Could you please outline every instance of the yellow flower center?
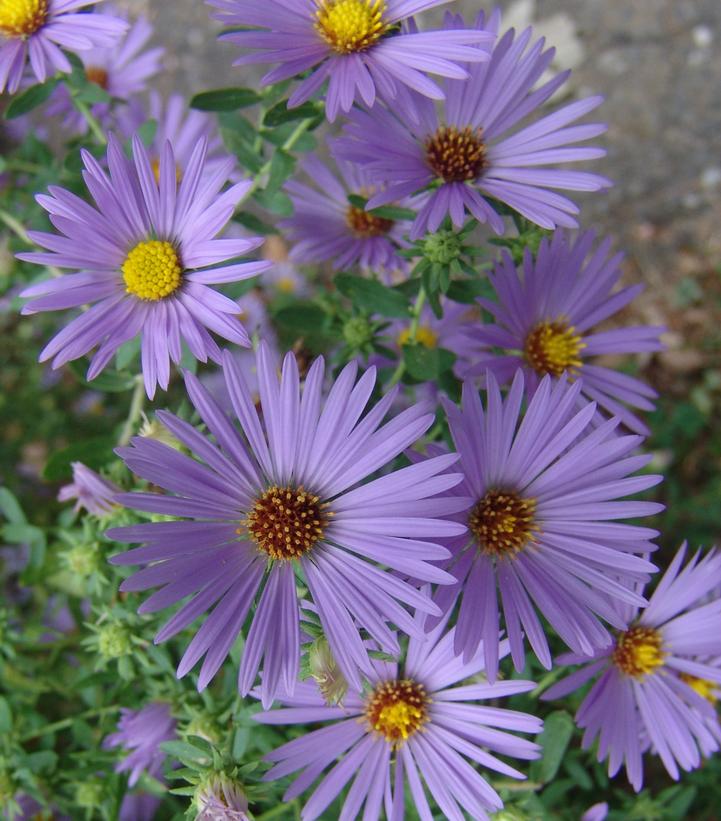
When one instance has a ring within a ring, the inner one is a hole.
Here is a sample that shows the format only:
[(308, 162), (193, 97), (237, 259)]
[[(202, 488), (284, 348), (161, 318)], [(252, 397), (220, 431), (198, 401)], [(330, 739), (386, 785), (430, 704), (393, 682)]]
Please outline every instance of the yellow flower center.
[[(415, 342), (429, 349), (433, 349), (437, 346), (438, 336), (429, 326), (419, 326), (416, 331)], [(404, 328), (397, 337), (397, 343), (399, 347), (408, 344), (410, 340), (410, 328)]]
[[(156, 158), (151, 161), (151, 166), (154, 177), (157, 184), (161, 183), (160, 182), (160, 158)], [(176, 164), (176, 183), (180, 183), (182, 176), (182, 172), (179, 166)]]
[(281, 293), (290, 294), (294, 293), (296, 289), (296, 283), (294, 279), (290, 277), (280, 277), (275, 283), (277, 288)]
[(48, 0), (0, 0), (0, 32), (8, 37), (29, 37), (45, 24), (48, 13)]
[(469, 529), (475, 538), (481, 552), (498, 558), (513, 556), (534, 540), (534, 532), (537, 528), (534, 519), (536, 504), (535, 500), (522, 498), (512, 491), (489, 490), (471, 511), (468, 524)]
[(699, 678), (687, 673), (681, 673), (680, 678), (694, 690), (699, 695), (713, 704), (717, 703), (718, 697), (714, 694), (719, 690), (719, 685), (715, 682)]
[(346, 223), (352, 231), (354, 235), (360, 238), (368, 238), (386, 235), (393, 227), (394, 221), (389, 219), (378, 217), (356, 206), (350, 205), (347, 210), (346, 215)]
[(474, 129), (468, 126), (460, 130), (454, 126), (440, 126), (434, 134), (427, 138), (425, 143), (426, 161), (435, 174), (448, 183), (476, 180), (487, 166), (486, 151), (481, 129)]
[(639, 626), (634, 626), (618, 636), (612, 656), (612, 660), (622, 673), (633, 678), (640, 679), (649, 674), (664, 663), (665, 654), (662, 649), (662, 637), (659, 631), (654, 628)]
[(524, 353), (527, 363), (540, 375), (549, 374), (556, 377), (561, 376), (565, 371), (569, 371), (582, 366), (580, 352), (587, 346), (576, 333), (574, 328), (563, 321), (558, 320), (549, 322), (542, 322), (536, 325), (527, 336), (524, 345)]
[(402, 679), (385, 682), (377, 685), (366, 702), (365, 717), (372, 729), (381, 734), (394, 747), (400, 746), (429, 720), (428, 711), (429, 699), (423, 685), (409, 679)]
[(144, 300), (157, 301), (174, 293), (182, 284), (182, 267), (178, 253), (170, 242), (157, 240), (142, 241), (130, 251), (121, 269), (126, 286), (126, 291)]
[(284, 487), (272, 486), (262, 493), (255, 502), (253, 507), (237, 532), (241, 535), (248, 534), (261, 550), (273, 559), (280, 560), (296, 559), (308, 552), (322, 539), (333, 512), (327, 510), (327, 503), (321, 503), (319, 497), (306, 491), (301, 487)]
[(391, 28), (383, 19), (386, 8), (385, 0), (316, 0), (317, 4), (315, 29), (335, 53), (346, 54), (365, 51), (373, 45)]

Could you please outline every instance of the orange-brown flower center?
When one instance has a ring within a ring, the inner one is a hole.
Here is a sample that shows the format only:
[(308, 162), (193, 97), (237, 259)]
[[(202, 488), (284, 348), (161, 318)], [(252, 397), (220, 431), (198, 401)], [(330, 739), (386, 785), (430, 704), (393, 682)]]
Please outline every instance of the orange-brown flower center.
[(388, 233), (394, 225), (394, 221), (376, 216), (354, 205), (350, 205), (346, 212), (346, 223), (355, 235), (360, 238), (366, 238), (382, 236)]
[(107, 90), (108, 86), (108, 72), (104, 68), (96, 66), (88, 66), (85, 72), (87, 80), (97, 85), (104, 90)]
[(654, 628), (641, 626), (634, 626), (619, 635), (612, 656), (613, 663), (627, 676), (637, 679), (641, 679), (652, 672), (663, 663), (665, 656), (662, 646), (662, 637), (659, 631)]
[(365, 716), (371, 728), (382, 735), (394, 747), (401, 746), (407, 739), (423, 727), (429, 719), (428, 708), (430, 701), (423, 685), (410, 679), (399, 679), (381, 683), (376, 686), (366, 702)]
[(477, 179), (487, 166), (486, 148), (482, 136), (482, 131), (468, 126), (462, 129), (452, 126), (440, 126), (434, 134), (427, 138), (425, 143), (426, 161), (435, 174), (446, 182), (463, 182)]
[(512, 557), (534, 540), (534, 532), (537, 528), (534, 517), (536, 508), (536, 500), (523, 498), (513, 491), (501, 490), (490, 490), (477, 503), (470, 513), (468, 524), (469, 529), (477, 541), (478, 548), (481, 552), (498, 558), (505, 557)]
[(243, 535), (247, 532), (260, 549), (273, 559), (280, 560), (297, 559), (312, 549), (323, 537), (332, 513), (327, 508), (327, 503), (321, 503), (319, 496), (312, 494), (300, 487), (286, 486), (280, 487), (274, 485), (262, 493), (258, 498), (237, 532)]

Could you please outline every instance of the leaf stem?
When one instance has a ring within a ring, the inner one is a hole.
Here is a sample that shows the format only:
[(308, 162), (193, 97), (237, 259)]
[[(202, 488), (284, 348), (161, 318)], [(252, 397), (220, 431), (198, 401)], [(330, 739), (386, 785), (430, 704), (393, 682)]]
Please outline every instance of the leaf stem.
[(119, 446), (123, 446), (127, 444), (134, 433), (135, 429), (143, 411), (146, 395), (144, 383), (142, 375), (136, 375), (135, 380), (136, 384), (132, 396), (129, 411), (118, 441)]
[[(313, 119), (305, 119), (300, 122), (282, 145), (280, 150), (289, 152), (308, 129)], [(257, 173), (250, 187), (243, 198), (242, 202), (251, 197), (260, 186), (262, 179), (270, 172), (272, 160), (268, 160)]]
[[(417, 339), (417, 334), (419, 326), (421, 313), (426, 301), (427, 296), (424, 287), (421, 285), (420, 289), (411, 312), (411, 323), (409, 329), (409, 336), (406, 344), (415, 344)], [(386, 390), (396, 385), (401, 379), (405, 372), (405, 361), (401, 352), (401, 357), (397, 366), (390, 378), (386, 386)]]
[(20, 737), (19, 742), (23, 743), (29, 740), (61, 730), (71, 726), (79, 720), (103, 715), (112, 712), (117, 712), (118, 707), (114, 705), (98, 708), (94, 708), (44, 726)]
[(106, 146), (108, 142), (107, 138), (99, 122), (91, 112), (89, 107), (85, 102), (72, 95), (73, 104), (86, 121), (90, 130), (100, 145)]

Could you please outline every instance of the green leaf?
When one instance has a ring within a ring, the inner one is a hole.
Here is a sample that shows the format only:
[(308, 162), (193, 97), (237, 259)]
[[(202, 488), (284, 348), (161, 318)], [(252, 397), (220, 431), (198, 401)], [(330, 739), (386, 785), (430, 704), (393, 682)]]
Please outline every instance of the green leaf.
[(157, 132), (158, 124), (157, 120), (148, 119), (138, 128), (137, 133), (143, 144), (147, 147), (151, 145)]
[(316, 103), (309, 101), (297, 107), (291, 108), (287, 108), (287, 101), (283, 100), (271, 108), (265, 115), (263, 119), (263, 126), (273, 128), (288, 122), (305, 119), (310, 119), (316, 117), (319, 112), (319, 108)]
[(254, 199), (265, 209), (282, 217), (290, 217), (293, 213), (293, 207), (292, 202), (286, 193), (280, 190), (272, 191), (261, 190), (255, 192)]
[(206, 751), (198, 747), (187, 742), (179, 741), (168, 741), (160, 744), (161, 749), (187, 766), (194, 768), (198, 765), (204, 766), (210, 763), (210, 756)]
[(337, 288), (341, 293), (353, 302), (354, 306), (369, 313), (377, 313), (383, 316), (398, 318), (407, 318), (409, 314), (408, 302), (405, 296), (375, 280), (367, 279), (349, 274), (342, 273), (337, 275), (334, 280)]
[(24, 524), (27, 520), (20, 505), (14, 495), (6, 487), (0, 487), (0, 510), (9, 522), (15, 524)]
[[(96, 390), (111, 393), (120, 393), (131, 390), (135, 385), (135, 378), (132, 374), (106, 369), (94, 379), (91, 383), (86, 383)], [(70, 369), (79, 380), (86, 384), (84, 365), (77, 360), (68, 364)]]
[(369, 210), (370, 214), (377, 217), (394, 221), (403, 221), (414, 220), (416, 216), (416, 212), (410, 209), (403, 208), (398, 206), (386, 205)]
[(32, 86), (25, 91), (15, 97), (8, 106), (4, 114), (6, 119), (15, 119), (31, 111), (46, 102), (53, 92), (59, 83), (59, 79), (51, 79), (44, 83)]
[(441, 348), (431, 348), (418, 344), (403, 345), (403, 356), (406, 369), (409, 375), (414, 379), (421, 381), (437, 380), (443, 374), (451, 369), (456, 358), (452, 352)]
[(552, 712), (545, 720), (543, 731), (537, 739), (543, 750), (542, 758), (531, 765), (531, 779), (547, 783), (553, 780), (559, 768), (573, 733), (574, 723), (570, 714), (562, 710)]
[(25, 523), (18, 523), (16, 524), (6, 524), (0, 530), (5, 541), (11, 544), (36, 544), (45, 546), (45, 536), (42, 530), (35, 526)]
[(43, 473), (43, 479), (52, 482), (63, 481), (72, 477), (72, 471), (71, 462), (80, 461), (92, 468), (98, 468), (106, 464), (112, 456), (113, 440), (105, 437), (97, 437), (74, 443), (52, 454), (45, 466)]
[(275, 323), (280, 329), (298, 336), (312, 335), (317, 333), (325, 323), (326, 313), (319, 307), (311, 303), (299, 303), (293, 306), (285, 308), (277, 312), (274, 317)]
[(99, 103), (107, 103), (111, 101), (111, 96), (100, 86), (93, 82), (86, 82), (80, 90), (72, 95), (76, 98), (87, 104), (92, 105)]
[(292, 174), (295, 168), (296, 160), (293, 156), (281, 150), (276, 150), (273, 155), (268, 182), (264, 189), (268, 192), (273, 192), (279, 189), (283, 184)]
[(0, 696), (0, 733), (9, 733), (12, 728), (12, 713), (9, 705), (7, 701), (4, 697)]
[(451, 282), (447, 290), (446, 294), (448, 298), (454, 301), (466, 304), (471, 304), (475, 302), (476, 298), (484, 294), (489, 288), (486, 280), (459, 279)]
[(262, 99), (260, 95), (252, 89), (244, 88), (223, 88), (196, 94), (191, 100), (189, 107), (203, 111), (233, 111), (253, 105)]

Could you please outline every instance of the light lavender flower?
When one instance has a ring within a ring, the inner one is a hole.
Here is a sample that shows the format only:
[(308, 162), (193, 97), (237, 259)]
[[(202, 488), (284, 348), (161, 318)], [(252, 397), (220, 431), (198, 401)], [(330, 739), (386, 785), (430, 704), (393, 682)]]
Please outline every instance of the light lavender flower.
[(585, 729), (582, 747), (589, 748), (598, 738), (598, 761), (608, 760), (608, 773), (613, 777), (624, 765), (629, 782), (637, 792), (643, 785), (643, 755), (648, 751), (658, 755), (670, 776), (678, 781), (679, 769), (687, 771), (700, 767), (702, 756), (708, 756), (721, 747), (721, 728), (714, 704), (721, 677), (721, 597), (707, 601), (707, 594), (721, 582), (721, 553), (711, 549), (702, 559), (700, 550), (681, 568), (687, 551), (684, 543), (663, 575), (644, 609), (627, 607), (623, 618), (630, 626), (618, 635), (611, 646), (595, 653), (592, 659), (571, 653), (558, 659), (561, 664), (580, 664), (584, 665), (543, 694), (543, 700), (561, 698), (598, 676), (575, 716), (579, 726)]
[(115, 484), (105, 479), (82, 463), (77, 461), (72, 463), (73, 482), (60, 488), (57, 499), (63, 503), (72, 499), (77, 499), (74, 509), (77, 512), (84, 508), (89, 512), (98, 516), (102, 516), (112, 512), (114, 505), (114, 496), (121, 491)]
[[(501, 799), (478, 769), (491, 770), (512, 778), (525, 778), (521, 772), (497, 758), (495, 754), (530, 760), (539, 757), (539, 746), (506, 731), (536, 734), (542, 729), (542, 721), (530, 715), (500, 707), (478, 706), (479, 701), (501, 698), (533, 689), (532, 681), (510, 680), (491, 685), (481, 679), (484, 655), (482, 647), (466, 662), (454, 653), (454, 629), (444, 634), (445, 619), (425, 636), (411, 636), (404, 663), (375, 662), (370, 678), (370, 692), (351, 687), (342, 706), (327, 706), (315, 684), (300, 683), (294, 696), (281, 698), (285, 708), (257, 714), (253, 717), (261, 723), (279, 725), (334, 721), (322, 729), (311, 731), (271, 752), (267, 757), (275, 765), (264, 778), (271, 780), (302, 771), (283, 797), (288, 802), (300, 794), (329, 769), (300, 812), (304, 821), (319, 818), (352, 778), (339, 818), (343, 821), (358, 818), (365, 804), (364, 819), (380, 819), (383, 805), (388, 819), (403, 819), (406, 787), (410, 790), (418, 816), (424, 821), (434, 819), (426, 790), (445, 818), (461, 821), (467, 812), (472, 818), (487, 821), (489, 813), (503, 807)], [(424, 615), (415, 617), (419, 627), (423, 628)]]
[(196, 801), (199, 810), (194, 821), (250, 821), (248, 810), (248, 800), (238, 784), (225, 776), (214, 776), (200, 789)]
[(70, 73), (73, 67), (61, 49), (66, 48), (77, 53), (99, 47), (112, 48), (118, 39), (128, 28), (127, 22), (115, 16), (97, 13), (77, 13), (79, 9), (96, 4), (101, 0), (4, 0), (0, 5), (0, 92), (15, 93), (19, 87), (28, 61), (36, 80), (42, 84), (54, 72)]
[[(355, 265), (378, 272), (390, 272), (396, 269), (408, 270), (408, 262), (398, 254), (398, 248), (410, 247), (403, 238), (410, 228), (410, 222), (392, 220), (376, 216), (349, 202), (348, 195), (370, 196), (375, 188), (364, 170), (341, 160), (337, 162), (337, 175), (316, 157), (310, 157), (301, 164), (305, 175), (315, 183), (313, 187), (292, 178), (285, 186), (293, 203), (295, 214), (281, 223), (291, 244), (290, 259), (300, 263), (317, 263), (330, 261), (335, 269), (342, 270)], [(410, 203), (403, 202), (398, 204), (409, 208)]]
[(424, 72), (462, 79), (469, 73), (457, 63), (486, 60), (495, 35), (483, 30), (468, 30), (419, 32), (402, 24), (413, 15), (442, 4), (448, 0), (274, 0), (253, 4), (237, 0), (206, 0), (219, 11), (213, 16), (226, 25), (241, 29), (222, 35), (223, 39), (256, 52), (237, 59), (235, 65), (254, 63), (280, 63), (262, 78), (262, 84), (276, 83), (310, 71), (291, 96), (287, 105), (294, 107), (309, 99), (328, 81), (326, 113), (329, 120), (333, 121), (339, 111), (349, 112), (354, 102), (362, 102), (372, 107), (378, 94), (389, 101), (407, 95), (408, 88), (432, 98), (443, 98), (443, 92)]
[[(153, 34), (153, 27), (145, 17), (140, 16), (131, 24), (127, 34), (115, 43), (113, 47), (93, 48), (79, 53), (88, 80), (98, 85), (113, 98), (114, 103), (98, 102), (91, 109), (92, 114), (108, 131), (116, 125), (112, 115), (113, 107), (119, 101), (127, 101), (132, 97), (144, 91), (148, 80), (160, 71), (165, 48), (159, 47), (147, 49), (147, 45)], [(54, 90), (45, 110), (46, 115), (62, 117), (64, 127), (71, 132), (83, 134), (88, 130), (87, 121), (77, 110), (73, 104), (67, 87), (63, 83)], [(127, 13), (108, 3), (104, 6), (108, 12), (119, 19), (127, 21)], [(125, 121), (128, 117), (121, 117), (119, 124)]]
[(581, 385), (543, 378), (521, 421), (520, 412), (524, 391), (523, 373), (519, 370), (504, 400), (493, 376), (489, 374), (485, 410), (474, 386), (464, 383), (461, 408), (443, 398), (453, 440), (460, 455), (465, 482), (453, 491), (473, 500), (461, 517), (470, 532), (447, 543), (454, 557), (448, 568), (457, 578), (456, 586), (439, 588), (435, 598), (445, 611), (459, 601), (455, 650), (469, 659), (483, 640), (486, 672), (493, 682), (498, 668), (499, 596), (514, 664), (519, 671), (525, 666), (524, 634), (543, 667), (551, 668), (551, 653), (537, 610), (573, 651), (589, 653), (613, 640), (599, 617), (619, 629), (627, 625), (613, 604), (618, 601), (641, 605), (646, 601), (631, 588), (636, 581), (646, 581), (655, 568), (644, 556), (655, 549), (656, 530), (614, 521), (645, 516), (662, 510), (662, 504), (619, 500), (658, 484), (660, 475), (632, 475), (652, 458), (634, 453), (642, 437), (618, 435), (618, 419), (608, 420), (594, 429), (590, 425), (596, 410), (592, 402), (578, 409)]
[[(343, 137), (337, 141), (337, 154), (364, 166), (374, 182), (384, 188), (369, 199), (368, 208), (375, 208), (437, 184), (416, 217), (410, 234), (411, 240), (436, 231), (448, 214), (457, 227), (463, 226), (466, 212), (501, 234), (505, 224), (490, 200), (501, 201), (533, 222), (546, 228), (578, 226), (575, 217), (579, 209), (572, 201), (550, 189), (593, 192), (611, 184), (603, 177), (586, 172), (563, 170), (557, 164), (598, 158), (606, 153), (600, 148), (575, 146), (606, 131), (604, 124), (570, 125), (602, 103), (598, 96), (568, 104), (535, 121), (518, 126), (544, 103), (569, 76), (565, 72), (534, 91), (534, 85), (552, 59), (553, 49), (543, 51), (543, 39), (530, 46), (532, 30), (528, 29), (517, 38), (511, 29), (497, 42), (489, 62), (469, 66), (470, 79), (445, 81), (446, 100), (440, 115), (432, 101), (416, 96), (413, 106), (401, 98), (390, 108), (375, 106), (370, 112), (353, 110)], [(500, 15), (495, 11), (487, 22), (482, 12), (477, 19), (475, 28), (499, 31)], [(448, 16), (445, 21), (451, 35), (463, 29), (462, 19)]]
[(157, 181), (147, 151), (138, 137), (133, 138), (133, 160), (127, 158), (118, 140), (111, 134), (107, 155), (109, 174), (87, 150), (82, 152), (85, 182), (96, 203), (95, 208), (64, 188), (51, 187), (49, 194), (36, 197), (60, 233), (28, 232), (32, 240), (50, 252), (20, 254), (21, 260), (77, 270), (81, 272), (47, 280), (23, 290), (22, 296), (30, 299), (23, 309), (24, 314), (64, 309), (96, 302), (57, 334), (39, 355), (42, 362), (52, 358), (55, 369), (99, 346), (90, 363), (87, 378), (91, 380), (100, 373), (123, 343), (142, 333), (142, 368), (147, 393), (152, 398), (157, 384), (166, 390), (170, 377), (170, 360), (180, 362), (182, 339), (198, 360), (220, 359), (220, 351), (208, 329), (237, 344), (248, 347), (249, 336), (237, 317), (238, 304), (208, 286), (239, 281), (265, 270), (270, 263), (232, 261), (263, 243), (261, 238), (217, 239), (251, 182), (239, 183), (221, 192), (234, 163), (229, 159), (212, 173), (206, 173), (207, 141), (202, 138), (195, 146), (181, 179), (178, 183), (174, 147), (165, 143)]
[(597, 326), (627, 306), (644, 289), (640, 284), (613, 291), (621, 275), (621, 254), (609, 256), (611, 241), (607, 238), (594, 249), (595, 233), (587, 230), (574, 239), (560, 231), (542, 241), (535, 258), (528, 249), (522, 265), (517, 268), (506, 251), (488, 277), (498, 299), (479, 298), (478, 302), (493, 316), (495, 323), (470, 323), (460, 330), (454, 349), (461, 358), (458, 368), (461, 378), (482, 377), (490, 370), (501, 384), (509, 383), (518, 368), (523, 368), (529, 395), (534, 392), (541, 378), (547, 374), (557, 378), (565, 372), (571, 379), (581, 378), (583, 395), (595, 401), (610, 415), (618, 416), (632, 431), (648, 434), (648, 428), (627, 406), (651, 411), (656, 392), (638, 379), (594, 362), (593, 357), (609, 354), (652, 352), (664, 349), (659, 337), (665, 328), (657, 326), (626, 326), (617, 329), (595, 330)]
[(176, 723), (171, 714), (169, 705), (163, 702), (154, 702), (138, 711), (122, 708), (117, 732), (105, 737), (102, 746), (106, 749), (121, 747), (129, 754), (115, 766), (116, 772), (129, 772), (128, 786), (133, 787), (138, 781), (142, 773), (146, 772), (154, 778), (161, 778), (163, 763), (166, 755), (160, 747), (161, 743), (176, 739)]
[(224, 374), (242, 437), (193, 374), (185, 375), (189, 396), (216, 444), (170, 413), (158, 412), (162, 422), (202, 463), (152, 440), (137, 438), (118, 452), (132, 471), (168, 491), (164, 494), (132, 493), (116, 497), (129, 507), (191, 519), (138, 525), (108, 531), (109, 538), (148, 545), (114, 557), (112, 563), (150, 565), (124, 581), (120, 589), (131, 592), (160, 587), (141, 607), (139, 612), (155, 612), (194, 594), (160, 631), (155, 640), (162, 641), (176, 634), (215, 604), (181, 659), (177, 675), (184, 676), (205, 655), (197, 686), (205, 688), (222, 664), (255, 605), (242, 656), (238, 684), (242, 694), (250, 692), (262, 663), (262, 698), (267, 706), (279, 692), (292, 692), (299, 672), (300, 632), (296, 573), (301, 573), (331, 647), (346, 678), (360, 688), (362, 675), (374, 670), (359, 631), (362, 626), (385, 652), (398, 653), (399, 644), (387, 621), (412, 634), (419, 629), (403, 605), (439, 614), (438, 608), (413, 585), (376, 566), (377, 562), (417, 580), (447, 583), (452, 577), (429, 562), (448, 557), (448, 551), (433, 540), (463, 532), (464, 525), (445, 520), (447, 515), (467, 506), (467, 500), (443, 494), (460, 480), (458, 474), (440, 474), (457, 460), (454, 453), (401, 469), (360, 485), (411, 445), (429, 428), (435, 417), (428, 406), (416, 405), (383, 424), (398, 391), (389, 391), (377, 404), (367, 407), (377, 377), (371, 368), (356, 382), (357, 364), (346, 365), (323, 402), (325, 367), (322, 357), (311, 364), (302, 393), (295, 356), (286, 354), (281, 369), (262, 343), (257, 363), (262, 423), (249, 388), (229, 351), (224, 354)]

